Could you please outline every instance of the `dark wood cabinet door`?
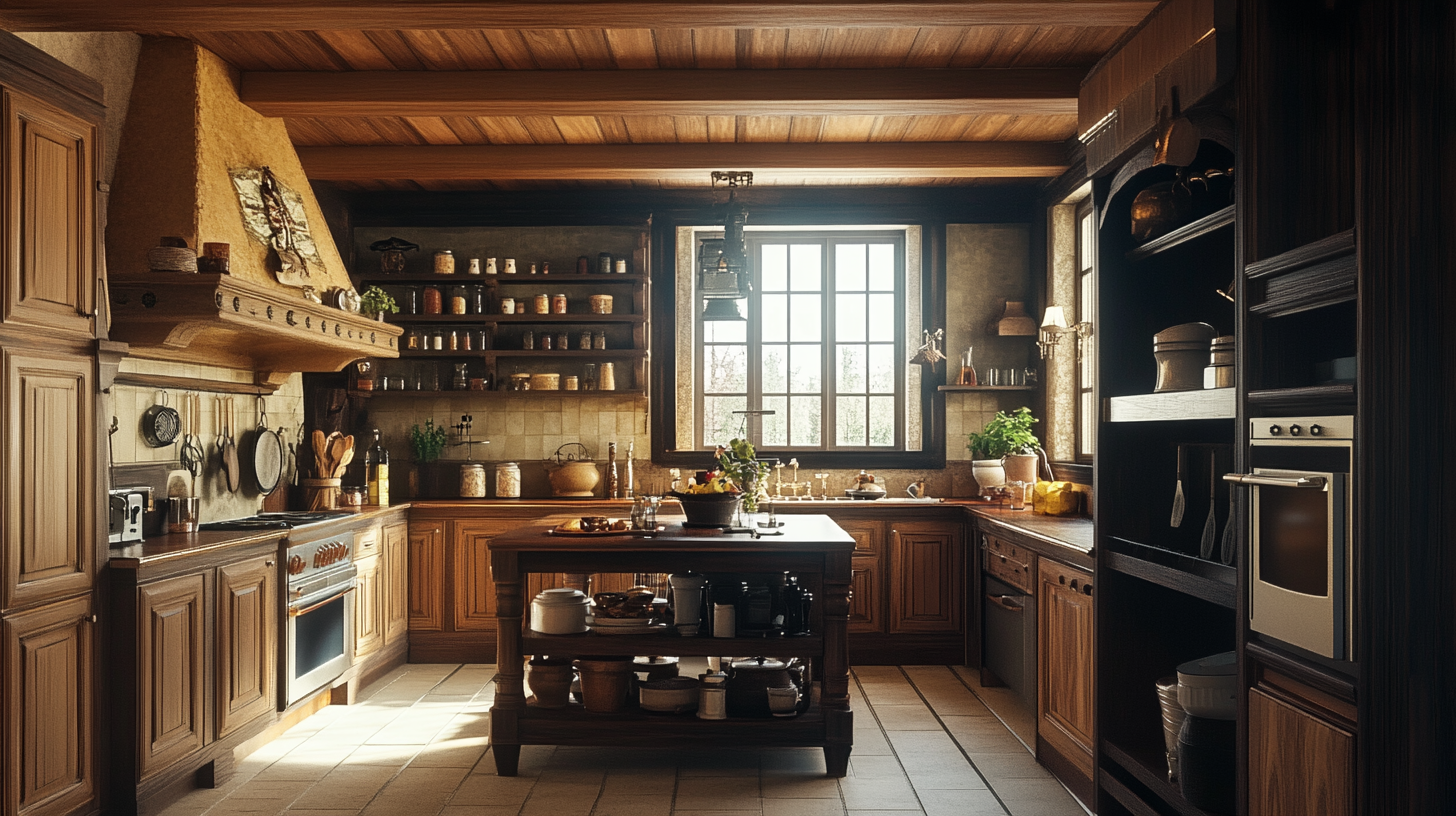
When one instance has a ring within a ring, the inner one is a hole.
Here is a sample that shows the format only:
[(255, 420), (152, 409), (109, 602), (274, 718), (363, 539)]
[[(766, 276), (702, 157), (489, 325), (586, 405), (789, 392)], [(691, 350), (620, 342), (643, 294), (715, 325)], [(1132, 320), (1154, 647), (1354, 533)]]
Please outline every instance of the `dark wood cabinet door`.
[(879, 557), (855, 555), (852, 559), (850, 612), (848, 629), (850, 633), (882, 633), (886, 630), (883, 610), (885, 601), (881, 572), (883, 563)]
[(384, 528), (384, 547), (381, 566), (383, 587), (384, 643), (392, 643), (407, 632), (409, 614), (408, 597), (409, 591), (408, 524), (400, 523)]
[(381, 559), (377, 554), (356, 561), (356, 590), (354, 594), (354, 653), (356, 658), (367, 656), (379, 648), (383, 637), (383, 612), (384, 588), (381, 582)]
[(140, 777), (146, 778), (205, 745), (209, 736), (205, 718), (205, 585), (206, 573), (197, 573), (138, 586), (138, 600), (139, 734), (138, 757)]
[(1087, 776), (1093, 779), (1093, 666), (1094, 624), (1091, 574), (1042, 558), (1039, 563), (1038, 606), (1038, 739), (1048, 744)]
[(961, 525), (935, 522), (896, 522), (891, 529), (890, 591), (889, 632), (895, 633), (962, 632), (965, 584)]
[(444, 627), (445, 553), (443, 530), (444, 522), (435, 520), (408, 524), (408, 630), (413, 631), (442, 631)]
[(90, 598), (80, 597), (10, 616), (5, 620), (4, 701), (5, 719), (4, 750), (5, 756), (3, 813), (9, 814), (69, 813), (81, 810), (94, 796), (92, 682), (92, 631)]
[(217, 568), (216, 593), (216, 660), (214, 705), (217, 737), (222, 737), (260, 716), (271, 712), (276, 706), (278, 614), (278, 573), (274, 557), (262, 557)]
[(1318, 813), (1328, 816), (1345, 816), (1356, 813), (1355, 790), (1355, 736), (1349, 731), (1255, 688), (1250, 690), (1248, 701), (1248, 788), (1250, 816), (1299, 816)]
[(3, 550), (5, 577), (0, 603), (6, 609), (25, 607), (87, 592), (91, 588), (95, 557), (95, 402), (93, 382), (94, 359), (73, 356), (17, 352), (6, 348), (3, 353), (5, 425), (10, 442), (5, 446), (3, 484), (8, 485), (4, 495)]
[(10, 236), (5, 265), (4, 321), (89, 337), (94, 334), (93, 311), (95, 280), (95, 125), (26, 95), (6, 88), (3, 93), (6, 155), (6, 229)]

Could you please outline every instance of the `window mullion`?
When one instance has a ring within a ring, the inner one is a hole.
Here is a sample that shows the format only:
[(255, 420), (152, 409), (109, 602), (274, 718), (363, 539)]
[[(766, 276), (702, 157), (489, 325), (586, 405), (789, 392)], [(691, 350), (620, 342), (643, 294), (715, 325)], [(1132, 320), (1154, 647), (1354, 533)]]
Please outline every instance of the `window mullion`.
[(834, 296), (833, 281), (836, 261), (834, 253), (835, 244), (832, 239), (822, 238), (821, 243), (821, 257), (825, 258), (821, 266), (821, 369), (823, 373), (821, 380), (822, 403), (821, 412), (821, 447), (826, 450), (837, 450), (837, 417), (839, 382), (836, 353), (837, 325), (835, 321), (835, 311), (832, 305)]

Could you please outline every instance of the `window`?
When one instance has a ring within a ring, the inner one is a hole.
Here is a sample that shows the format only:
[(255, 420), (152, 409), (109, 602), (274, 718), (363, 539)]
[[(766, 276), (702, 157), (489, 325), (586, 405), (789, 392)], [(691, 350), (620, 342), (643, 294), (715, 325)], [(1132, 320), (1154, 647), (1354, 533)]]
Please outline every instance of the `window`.
[[(697, 446), (708, 448), (744, 433), (759, 447), (792, 450), (905, 450), (905, 431), (903, 421), (907, 359), (903, 328), (905, 263), (904, 232), (792, 233), (749, 233), (747, 240), (754, 290), (746, 302), (748, 321), (703, 321), (699, 314), (698, 376), (701, 404), (696, 436)], [(771, 415), (744, 415), (743, 411), (773, 411)]]
[[(1097, 410), (1095, 391), (1096, 360), (1095, 333), (1090, 333), (1079, 343), (1076, 377), (1077, 411), (1076, 456), (1078, 461), (1091, 461), (1096, 452)], [(1077, 207), (1076, 276), (1076, 312), (1073, 322), (1095, 322), (1096, 284), (1095, 280), (1096, 228), (1091, 196), (1087, 196)]]
[[(654, 357), (660, 348), (674, 362), (658, 370), (665, 410), (653, 412), (654, 461), (664, 465), (700, 465), (705, 451), (738, 436), (747, 436), (763, 454), (785, 460), (796, 457), (807, 467), (941, 467), (944, 461), (943, 426), (934, 424), (932, 389), (937, 378), (907, 361), (920, 342), (929, 272), (923, 268), (924, 234), (920, 226), (748, 226), (744, 239), (753, 291), (735, 304), (746, 321), (703, 320), (698, 253), (704, 242), (720, 237), (722, 228), (675, 225), (675, 276), (670, 315), (654, 311)], [(654, 298), (657, 308), (667, 307), (666, 298)]]

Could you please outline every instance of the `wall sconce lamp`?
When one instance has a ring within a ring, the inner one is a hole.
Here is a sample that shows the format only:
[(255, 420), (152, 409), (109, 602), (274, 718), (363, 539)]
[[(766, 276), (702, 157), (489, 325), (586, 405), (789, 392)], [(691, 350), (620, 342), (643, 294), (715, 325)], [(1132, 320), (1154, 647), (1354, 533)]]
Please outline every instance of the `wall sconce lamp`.
[(1061, 337), (1066, 334), (1076, 334), (1077, 360), (1082, 359), (1082, 340), (1091, 335), (1092, 323), (1084, 321), (1068, 326), (1063, 308), (1059, 306), (1047, 306), (1040, 328), (1040, 336), (1037, 343), (1041, 358), (1045, 359), (1050, 351), (1059, 344)]

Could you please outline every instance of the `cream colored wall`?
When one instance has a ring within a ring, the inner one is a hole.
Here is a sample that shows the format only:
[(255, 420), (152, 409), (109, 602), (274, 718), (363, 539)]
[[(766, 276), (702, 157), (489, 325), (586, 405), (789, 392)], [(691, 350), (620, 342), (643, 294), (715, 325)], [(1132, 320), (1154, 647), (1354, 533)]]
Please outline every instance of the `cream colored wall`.
[(70, 66), (87, 74), (101, 82), (104, 88), (107, 107), (106, 136), (106, 153), (101, 180), (110, 184), (115, 168), (115, 159), (128, 107), (142, 39), (136, 34), (124, 32), (46, 33), (17, 33), (17, 36)]

